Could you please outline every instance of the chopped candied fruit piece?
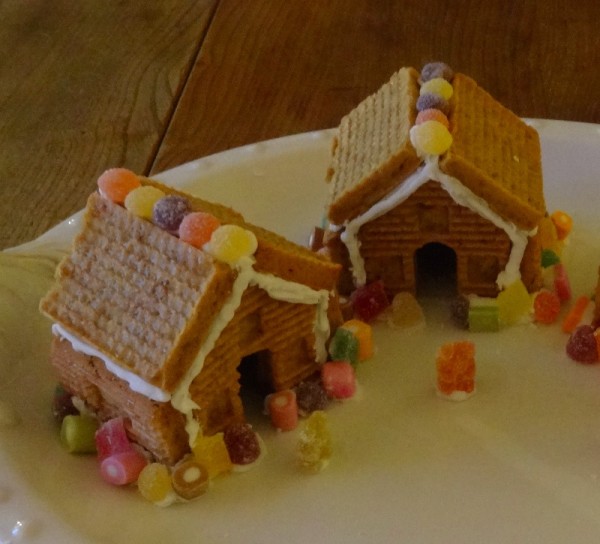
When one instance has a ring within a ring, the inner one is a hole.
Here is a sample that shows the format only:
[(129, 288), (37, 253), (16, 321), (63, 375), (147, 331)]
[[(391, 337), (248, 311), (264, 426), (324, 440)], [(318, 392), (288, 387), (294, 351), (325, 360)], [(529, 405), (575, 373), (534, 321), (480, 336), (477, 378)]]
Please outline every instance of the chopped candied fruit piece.
[(584, 313), (590, 302), (590, 298), (584, 295), (577, 298), (565, 317), (562, 323), (562, 328), (563, 332), (570, 333), (574, 331), (581, 321)]
[(232, 468), (232, 463), (226, 446), (224, 440), (224, 435), (222, 432), (209, 436), (199, 436), (193, 445), (192, 450), (196, 460), (207, 468), (209, 474), (209, 478), (213, 478), (224, 472), (229, 472)]
[(98, 187), (101, 195), (106, 198), (118, 204), (123, 204), (127, 195), (135, 188), (140, 187), (141, 183), (139, 178), (133, 171), (123, 168), (112, 168), (101, 174), (97, 181)]
[(383, 281), (378, 280), (358, 288), (352, 293), (350, 298), (354, 314), (357, 318), (365, 322), (369, 323), (383, 312), (389, 305), (389, 300), (385, 291)]
[(589, 364), (597, 362), (599, 358), (598, 346), (593, 327), (586, 325), (581, 325), (574, 330), (570, 336), (566, 346), (566, 351), (569, 357), (575, 361), (582, 363)]
[(324, 411), (314, 411), (307, 419), (302, 426), (299, 436), (297, 449), (300, 463), (303, 467), (313, 472), (319, 472), (328, 465), (332, 455), (332, 440), (327, 417)]
[(224, 441), (230, 458), (232, 463), (238, 465), (247, 465), (257, 460), (261, 452), (260, 444), (258, 438), (251, 425), (247, 423), (235, 423), (227, 427), (224, 432)]
[(541, 266), (544, 268), (548, 268), (557, 264), (560, 263), (560, 258), (554, 250), (548, 249), (543, 249), (541, 256)]
[(436, 358), (437, 378), (437, 384), (438, 392), (445, 396), (454, 400), (463, 400), (473, 393), (475, 388), (475, 347), (473, 343), (469, 341), (460, 341), (443, 344), (439, 349)]
[(534, 315), (535, 321), (544, 324), (551, 324), (555, 322), (560, 312), (561, 306), (560, 298), (554, 292), (546, 290), (541, 290), (535, 297), (533, 305)]
[(193, 455), (188, 455), (181, 460), (172, 468), (172, 486), (177, 495), (187, 500), (192, 500), (201, 496), (208, 490), (209, 484), (209, 474), (207, 469), (195, 459)]
[(351, 331), (358, 340), (358, 360), (363, 361), (372, 357), (374, 352), (373, 334), (371, 325), (357, 319), (352, 319), (344, 322), (341, 326), (341, 328)]
[(328, 349), (331, 358), (335, 360), (344, 360), (354, 365), (358, 363), (359, 343), (358, 339), (351, 330), (345, 328), (339, 327), (334, 334), (330, 341)]
[(137, 484), (140, 494), (147, 500), (153, 503), (158, 504), (164, 503), (167, 504), (172, 501), (169, 500), (173, 493), (171, 478), (171, 473), (166, 465), (159, 463), (149, 463), (141, 471), (138, 477)]

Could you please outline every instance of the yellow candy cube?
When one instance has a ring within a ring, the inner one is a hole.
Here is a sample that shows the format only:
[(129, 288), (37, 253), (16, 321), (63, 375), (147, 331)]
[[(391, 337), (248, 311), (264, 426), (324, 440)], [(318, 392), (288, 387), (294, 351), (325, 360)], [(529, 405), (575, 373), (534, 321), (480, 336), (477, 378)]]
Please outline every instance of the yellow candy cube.
[(217, 433), (210, 436), (199, 436), (192, 447), (192, 451), (196, 460), (206, 468), (211, 479), (223, 473), (228, 472), (232, 469), (232, 464), (226, 446), (223, 433)]

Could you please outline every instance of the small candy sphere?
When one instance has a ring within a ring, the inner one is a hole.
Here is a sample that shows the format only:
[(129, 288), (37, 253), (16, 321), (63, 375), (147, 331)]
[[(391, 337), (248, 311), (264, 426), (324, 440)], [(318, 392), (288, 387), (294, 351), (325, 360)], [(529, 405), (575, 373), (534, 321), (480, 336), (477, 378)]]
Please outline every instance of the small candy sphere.
[(118, 204), (123, 204), (128, 193), (141, 185), (139, 178), (134, 172), (124, 168), (112, 168), (101, 174), (97, 181), (97, 184), (101, 195)]
[(165, 230), (169, 232), (177, 232), (184, 217), (191, 212), (191, 207), (189, 201), (184, 197), (176, 195), (169, 195), (155, 202), (153, 209), (152, 216), (153, 223)]
[(443, 78), (448, 81), (452, 81), (454, 74), (453, 70), (446, 64), (442, 62), (432, 62), (423, 66), (421, 71), (420, 78), (421, 82), (425, 82), (435, 78)]
[(184, 217), (179, 227), (179, 236), (181, 240), (190, 244), (198, 248), (202, 248), (211, 238), (215, 230), (219, 228), (220, 224), (217, 218), (210, 214), (203, 212), (192, 212)]
[(437, 94), (430, 93), (426, 93), (419, 96), (416, 103), (416, 108), (418, 112), (428, 109), (437, 109), (446, 115), (448, 115), (450, 108), (448, 101), (441, 96)]
[(141, 186), (128, 193), (124, 201), (125, 208), (136, 216), (146, 219), (151, 219), (153, 214), (153, 209), (154, 205), (157, 201), (165, 196), (164, 192), (159, 189), (152, 186)]
[(410, 132), (411, 142), (419, 154), (432, 155), (440, 155), (448, 150), (452, 143), (452, 136), (446, 127), (437, 121), (427, 121), (413, 127)]
[(449, 82), (442, 78), (434, 78), (422, 84), (420, 91), (421, 95), (430, 93), (439, 95), (446, 100), (448, 100), (452, 97), (453, 91), (452, 85)]
[(240, 260), (241, 258), (253, 255), (257, 248), (258, 244), (256, 237), (252, 232), (236, 225), (229, 225), (220, 226), (213, 232), (209, 243), (203, 248), (218, 260), (231, 265)]
[(437, 121), (443, 124), (447, 128), (449, 128), (449, 121), (447, 117), (444, 113), (439, 110), (433, 108), (429, 108), (419, 112), (416, 118), (415, 124), (421, 124), (426, 121), (431, 120)]
[(171, 475), (169, 469), (164, 465), (160, 463), (150, 463), (143, 468), (138, 477), (137, 484), (140, 494), (147, 500), (154, 503), (160, 503), (168, 499), (172, 492)]

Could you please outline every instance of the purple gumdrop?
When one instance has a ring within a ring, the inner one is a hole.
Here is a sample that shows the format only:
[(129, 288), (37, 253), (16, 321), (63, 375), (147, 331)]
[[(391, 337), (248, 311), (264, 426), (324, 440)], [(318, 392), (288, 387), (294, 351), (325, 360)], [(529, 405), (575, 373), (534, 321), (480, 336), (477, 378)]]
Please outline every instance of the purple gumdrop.
[(454, 73), (452, 69), (446, 64), (442, 62), (432, 62), (423, 66), (420, 76), (421, 82), (425, 82), (435, 78), (442, 78), (450, 82), (454, 78)]
[(153, 223), (165, 230), (171, 232), (176, 232), (183, 218), (191, 211), (191, 207), (189, 201), (183, 197), (175, 195), (169, 195), (157, 201), (153, 208)]
[(312, 381), (305, 381), (298, 384), (295, 389), (297, 403), (300, 414), (305, 416), (317, 410), (324, 410), (328, 405), (330, 400), (325, 390), (320, 382)]
[(437, 109), (441, 111), (447, 116), (449, 112), (449, 102), (439, 95), (432, 93), (424, 93), (417, 99), (416, 106), (417, 111), (421, 111), (432, 108)]
[(583, 325), (576, 328), (571, 335), (566, 346), (566, 351), (570, 358), (578, 362), (589, 364), (594, 363), (598, 361), (598, 348), (593, 327), (589, 325)]

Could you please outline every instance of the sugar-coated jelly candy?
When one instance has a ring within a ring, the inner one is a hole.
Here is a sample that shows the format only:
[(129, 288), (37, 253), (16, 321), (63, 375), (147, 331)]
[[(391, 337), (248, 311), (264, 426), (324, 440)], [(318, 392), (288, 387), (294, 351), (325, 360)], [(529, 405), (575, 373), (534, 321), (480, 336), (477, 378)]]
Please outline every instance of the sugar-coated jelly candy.
[(235, 423), (228, 426), (224, 431), (224, 440), (231, 462), (236, 465), (246, 465), (254, 462), (259, 458), (261, 451), (259, 440), (251, 425), (247, 423)]
[(305, 416), (317, 410), (324, 410), (329, 404), (330, 400), (321, 382), (319, 381), (303, 381), (295, 387), (297, 407), (300, 415)]
[(299, 435), (297, 450), (301, 466), (310, 471), (314, 472), (318, 472), (325, 468), (331, 459), (333, 449), (330, 429), (326, 413), (322, 411), (314, 411), (307, 419), (302, 426)]
[(547, 290), (542, 290), (535, 296), (533, 304), (534, 318), (535, 321), (543, 324), (551, 324), (555, 322), (560, 312), (561, 306), (560, 300), (554, 292)]
[(560, 263), (560, 258), (554, 250), (550, 249), (543, 249), (541, 256), (541, 265), (543, 268), (547, 268), (556, 264)]
[(412, 144), (418, 153), (422, 155), (440, 155), (446, 152), (452, 144), (453, 139), (448, 129), (440, 122), (434, 120), (430, 120), (414, 126), (410, 130), (410, 139)]
[(570, 215), (563, 211), (558, 210), (553, 212), (550, 217), (556, 228), (558, 240), (564, 240), (568, 236), (572, 229), (573, 221)]
[(399, 292), (393, 297), (390, 309), (387, 315), (387, 323), (393, 328), (406, 328), (413, 327), (425, 324), (425, 318), (422, 308), (412, 293), (406, 292)]
[(429, 108), (421, 111), (418, 113), (415, 121), (415, 125), (419, 125), (426, 121), (431, 120), (437, 121), (444, 125), (447, 128), (449, 128), (449, 121), (447, 117), (444, 113), (437, 109), (433, 108)]
[(359, 342), (356, 336), (348, 329), (339, 327), (334, 334), (330, 341), (328, 349), (331, 358), (335, 360), (344, 360), (354, 365), (358, 363)]
[(271, 394), (267, 398), (267, 409), (273, 426), (277, 429), (283, 431), (290, 431), (296, 428), (298, 424), (298, 408), (295, 390), (283, 390)]
[(147, 500), (153, 503), (166, 506), (172, 502), (173, 491), (171, 478), (171, 474), (168, 467), (164, 464), (155, 462), (147, 464), (143, 468), (138, 476), (137, 483), (138, 489), (141, 495)]
[(589, 325), (579, 325), (571, 334), (566, 346), (566, 351), (569, 357), (575, 361), (582, 363), (589, 364), (597, 362), (599, 358), (598, 347), (593, 327)]
[(429, 93), (436, 94), (440, 96), (446, 100), (448, 100), (452, 97), (453, 91), (452, 85), (448, 81), (441, 77), (437, 77), (428, 80), (421, 85), (420, 90), (421, 95)]
[(542, 249), (546, 249), (551, 250), (557, 254), (560, 254), (561, 243), (558, 239), (556, 227), (551, 218), (546, 216), (540, 220), (538, 227), (538, 231), (537, 235)]
[(560, 300), (564, 302), (571, 299), (572, 293), (571, 289), (570, 282), (566, 269), (562, 263), (558, 263), (553, 267), (554, 275), (554, 289)]
[(358, 288), (352, 293), (350, 298), (354, 315), (359, 319), (368, 323), (377, 317), (389, 306), (389, 300), (384, 288), (382, 280), (378, 280)]
[(474, 298), (470, 303), (468, 311), (468, 329), (472, 332), (496, 332), (500, 329), (499, 308), (496, 299), (480, 298)]
[(142, 470), (148, 463), (146, 457), (139, 451), (135, 449), (130, 450), (114, 454), (104, 459), (100, 465), (100, 472), (103, 479), (109, 483), (115, 485), (126, 485), (137, 481), (139, 475)]
[(425, 64), (421, 70), (420, 77), (421, 82), (425, 82), (431, 79), (440, 77), (445, 79), (448, 81), (452, 81), (454, 74), (453, 70), (446, 63), (442, 62), (431, 62), (426, 64)]
[(525, 286), (521, 280), (517, 280), (501, 291), (497, 297), (497, 301), (499, 313), (499, 321), (501, 326), (508, 326), (513, 325), (523, 320), (528, 315), (532, 308), (532, 299)]
[(202, 464), (197, 461), (193, 455), (187, 455), (172, 468), (172, 486), (176, 494), (186, 500), (192, 500), (202, 495), (208, 490), (209, 484), (209, 474), (207, 469)]
[(97, 431), (95, 435), (95, 440), (99, 461), (114, 454), (131, 450), (133, 447), (126, 432), (124, 417), (117, 417), (104, 422)]
[(591, 300), (588, 296), (583, 295), (578, 297), (573, 304), (566, 315), (562, 323), (562, 328), (563, 332), (570, 333), (574, 331), (581, 321), (586, 310)]
[(198, 436), (195, 442), (192, 446), (192, 451), (197, 461), (207, 468), (209, 475), (211, 479), (223, 473), (231, 471), (232, 467), (232, 463), (224, 439), (224, 433), (220, 432), (210, 436)]
[(369, 324), (357, 319), (352, 319), (344, 322), (341, 326), (342, 329), (349, 330), (355, 336), (358, 341), (358, 361), (364, 361), (372, 357), (374, 352), (374, 346), (372, 328)]
[(165, 196), (164, 192), (155, 187), (149, 185), (147, 186), (141, 186), (134, 189), (128, 193), (124, 201), (124, 205), (127, 210), (139, 217), (150, 220), (153, 214), (153, 209), (156, 202)]
[(448, 115), (450, 109), (449, 102), (439, 95), (431, 93), (427, 93), (419, 96), (416, 103), (416, 107), (417, 111), (422, 111), (428, 109), (437, 109), (446, 115)]
[(212, 235), (220, 226), (219, 220), (211, 214), (203, 212), (192, 212), (184, 216), (179, 227), (179, 238), (183, 241), (197, 248), (201, 248), (210, 240)]
[(469, 319), (470, 301), (465, 295), (459, 295), (450, 302), (450, 313), (452, 321), (458, 328), (467, 330), (469, 327)]
[(341, 400), (353, 397), (356, 391), (356, 385), (355, 372), (353, 367), (348, 361), (330, 361), (323, 364), (321, 368), (321, 378), (323, 386), (328, 396), (334, 399)]
[(58, 423), (62, 423), (65, 416), (70, 415), (78, 415), (78, 410), (73, 404), (71, 393), (66, 390), (63, 386), (59, 384), (55, 388), (52, 405), (52, 412), (55, 419)]
[(254, 254), (258, 246), (257, 239), (253, 232), (236, 225), (222, 225), (213, 232), (209, 242), (203, 248), (218, 260), (226, 263), (232, 265), (239, 261), (241, 258), (250, 256)]
[(439, 348), (436, 358), (437, 380), (437, 387), (439, 394), (452, 400), (464, 400), (470, 396), (475, 390), (475, 345), (469, 341), (459, 341), (444, 344)]
[(153, 223), (164, 230), (173, 233), (177, 233), (183, 218), (192, 211), (190, 203), (185, 197), (177, 195), (168, 195), (156, 202), (153, 207), (152, 218)]
[(92, 453), (96, 452), (96, 447), (94, 437), (99, 424), (96, 419), (87, 415), (67, 415), (62, 419), (61, 432), (61, 441), (64, 447), (71, 453)]
[(112, 168), (101, 174), (97, 180), (97, 184), (101, 195), (118, 204), (123, 204), (128, 193), (141, 185), (139, 177), (133, 171), (123, 168)]

